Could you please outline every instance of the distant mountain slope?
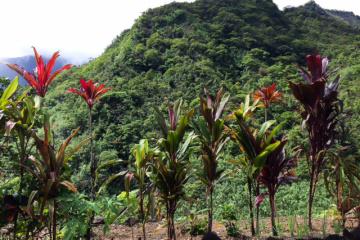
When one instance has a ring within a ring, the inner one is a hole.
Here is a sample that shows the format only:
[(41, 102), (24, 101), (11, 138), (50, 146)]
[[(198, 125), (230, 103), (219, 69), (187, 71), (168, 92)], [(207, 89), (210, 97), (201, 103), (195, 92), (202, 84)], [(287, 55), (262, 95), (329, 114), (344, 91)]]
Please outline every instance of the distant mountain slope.
[(327, 10), (327, 12), (334, 16), (339, 18), (343, 20), (351, 25), (355, 27), (360, 28), (360, 16), (355, 15), (353, 12), (344, 11), (334, 10)]
[[(303, 64), (306, 54), (319, 52), (330, 57), (333, 63), (344, 68), (358, 63), (360, 59), (358, 48), (360, 31), (341, 20), (332, 16), (313, 2), (297, 8), (289, 8), (282, 13), (271, 0), (199, 0), (192, 3), (174, 3), (146, 11), (136, 22), (132, 28), (124, 32), (115, 39), (101, 56), (62, 75), (50, 89), (46, 102), (51, 108), (54, 118), (61, 119), (57, 126), (58, 132), (61, 137), (68, 135), (70, 130), (78, 126), (82, 126), (83, 133), (86, 133), (86, 118), (87, 110), (81, 99), (75, 96), (63, 95), (67, 88), (78, 86), (79, 78), (91, 78), (111, 86), (111, 90), (94, 109), (95, 130), (97, 138), (97, 151), (104, 153), (98, 157), (105, 160), (107, 154), (127, 159), (129, 152), (129, 146), (135, 143), (141, 138), (153, 138), (156, 133), (153, 106), (165, 108), (168, 103), (180, 97), (184, 99), (189, 107), (197, 105), (197, 97), (205, 86), (213, 91), (221, 86), (232, 94), (230, 106), (236, 107), (245, 95), (262, 86), (276, 82), (281, 90), (285, 92), (285, 101), (271, 112), (280, 120), (288, 120), (287, 130), (298, 131), (298, 119), (295, 113), (298, 108), (293, 98), (288, 95), (288, 80), (300, 81), (295, 64)], [(355, 81), (354, 75), (347, 75), (343, 85), (348, 81)], [(351, 91), (349, 84), (343, 91)], [(300, 135), (293, 133), (294, 138)]]
[[(35, 67), (36, 65), (35, 60), (33, 56), (25, 56), (21, 57), (3, 59), (0, 61), (3, 63), (12, 63), (17, 64), (21, 66), (28, 71), (32, 71)], [(4, 64), (0, 64), (0, 77), (6, 77), (10, 79), (12, 79), (19, 74), (10, 69)], [(56, 63), (54, 69), (56, 69), (68, 63), (68, 61), (67, 60), (63, 58), (59, 58)], [(23, 85), (27, 85), (26, 81), (22, 78), (20, 80), (20, 84)], [(43, 59), (47, 62), (49, 58), (50, 57), (46, 57)]]

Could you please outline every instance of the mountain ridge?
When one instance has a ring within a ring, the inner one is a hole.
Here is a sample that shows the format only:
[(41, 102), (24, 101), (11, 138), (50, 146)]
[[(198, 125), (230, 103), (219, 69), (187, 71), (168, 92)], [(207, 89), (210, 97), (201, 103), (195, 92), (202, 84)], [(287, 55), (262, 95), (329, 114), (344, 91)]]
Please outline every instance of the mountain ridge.
[[(26, 56), (10, 58), (4, 58), (0, 60), (0, 77), (4, 77), (9, 79), (13, 79), (14, 77), (18, 75), (18, 74), (6, 66), (7, 63), (11, 63), (16, 64), (23, 67), (24, 69), (28, 71), (32, 71), (36, 66), (34, 56), (30, 55), (26, 55)], [(55, 64), (54, 69), (60, 68), (62, 66), (70, 62), (66, 59), (62, 57), (60, 57)], [(23, 85), (27, 85), (27, 83), (21, 76), (20, 79), (20, 85), (25, 86)], [(45, 62), (46, 62), (51, 58), (47, 56), (43, 56)]]

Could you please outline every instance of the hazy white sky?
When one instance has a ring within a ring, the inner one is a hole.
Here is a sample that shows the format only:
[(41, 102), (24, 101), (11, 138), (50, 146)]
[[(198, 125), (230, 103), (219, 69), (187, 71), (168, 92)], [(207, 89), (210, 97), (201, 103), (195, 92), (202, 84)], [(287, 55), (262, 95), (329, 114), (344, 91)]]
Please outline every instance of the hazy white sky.
[[(29, 54), (32, 54), (31, 46), (37, 47), (40, 52), (45, 54), (60, 50), (62, 55), (66, 57), (71, 57), (74, 63), (91, 57), (95, 57), (101, 54), (114, 38), (125, 29), (130, 28), (136, 18), (149, 8), (157, 7), (171, 2), (174, 0), (2, 0), (0, 3), (0, 29), (1, 33), (0, 48), (0, 58), (21, 56)], [(330, 9), (350, 10), (360, 15), (360, 0), (316, 0), (322, 7)], [(278, 4), (280, 8), (290, 5), (295, 6), (303, 4), (308, 0), (275, 0), (274, 2)], [(180, 2), (189, 2), (194, 0), (177, 0)]]

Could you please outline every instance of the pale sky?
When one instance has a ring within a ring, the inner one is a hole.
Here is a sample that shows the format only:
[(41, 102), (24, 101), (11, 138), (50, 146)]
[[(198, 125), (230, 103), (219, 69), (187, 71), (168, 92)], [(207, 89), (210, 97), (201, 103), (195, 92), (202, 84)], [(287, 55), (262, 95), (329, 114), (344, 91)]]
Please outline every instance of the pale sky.
[[(40, 53), (48, 54), (53, 52), (59, 50), (64, 57), (70, 58), (75, 63), (86, 60), (90, 57), (98, 57), (116, 36), (126, 29), (131, 27), (135, 20), (145, 11), (149, 8), (157, 7), (171, 2), (174, 0), (0, 0), (0, 29), (1, 33), (0, 46), (0, 58), (15, 57), (32, 54), (31, 46), (35, 46)], [(360, 15), (360, 0), (316, 0), (316, 2), (324, 8), (344, 10), (352, 11)], [(297, 6), (306, 3), (308, 0), (277, 0), (273, 1), (281, 8), (288, 5)], [(190, 2), (194, 0), (178, 0), (178, 2)]]

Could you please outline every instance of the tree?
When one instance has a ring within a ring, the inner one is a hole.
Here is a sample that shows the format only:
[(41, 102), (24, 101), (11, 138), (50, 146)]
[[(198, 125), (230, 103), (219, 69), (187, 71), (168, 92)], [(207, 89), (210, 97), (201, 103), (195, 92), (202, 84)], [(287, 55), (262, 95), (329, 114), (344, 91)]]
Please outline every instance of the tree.
[[(255, 101), (259, 101), (261, 104), (258, 106), (264, 108), (264, 112), (265, 114), (264, 119), (265, 123), (268, 119), (268, 115), (270, 107), (273, 102), (276, 102), (280, 101), (282, 94), (278, 91), (276, 89), (276, 84), (274, 83), (270, 86), (264, 87), (258, 90), (254, 93), (253, 97)], [(259, 221), (259, 205), (257, 205), (256, 208), (256, 229), (258, 233), (259, 231), (260, 226)], [(260, 186), (259, 182), (257, 182), (256, 189), (256, 195), (258, 196), (260, 193)]]
[[(258, 181), (266, 187), (267, 187), (267, 192), (257, 196), (256, 205), (259, 206), (264, 199), (264, 197), (268, 194), (270, 202), (271, 216), (272, 231), (274, 236), (278, 236), (278, 233), (275, 220), (276, 216), (276, 208), (275, 195), (278, 189), (281, 185), (288, 184), (295, 180), (295, 173), (293, 169), (296, 167), (297, 155), (301, 152), (297, 150), (297, 154), (293, 157), (286, 157), (285, 148), (287, 141), (284, 137), (280, 142), (280, 143), (272, 153), (268, 155), (265, 163), (258, 177)], [(281, 125), (278, 125), (278, 128), (274, 128), (272, 132), (273, 134), (279, 130)], [(276, 141), (274, 138), (272, 141)]]
[(168, 111), (168, 121), (166, 121), (160, 110), (156, 108), (156, 118), (162, 133), (162, 138), (158, 139), (159, 156), (155, 158), (153, 170), (154, 176), (154, 183), (157, 189), (159, 190), (161, 199), (166, 206), (167, 216), (168, 238), (171, 240), (176, 240), (176, 233), (175, 229), (174, 216), (177, 206), (179, 200), (184, 197), (184, 186), (189, 178), (189, 168), (188, 164), (189, 152), (189, 146), (195, 136), (192, 132), (186, 135), (185, 134), (190, 121), (194, 114), (194, 110), (190, 110), (183, 115), (181, 115), (182, 100), (178, 100), (174, 104), (169, 106)]
[(309, 203), (308, 212), (308, 224), (310, 229), (312, 229), (312, 208), (318, 180), (321, 173), (325, 165), (326, 153), (333, 143), (336, 131), (337, 119), (340, 112), (340, 106), (338, 96), (338, 89), (340, 78), (338, 75), (333, 82), (329, 83), (329, 73), (327, 72), (328, 58), (323, 58), (319, 55), (308, 55), (306, 59), (307, 61), (308, 71), (300, 67), (301, 74), (306, 82), (305, 84), (299, 83), (297, 84), (290, 82), (290, 87), (294, 96), (303, 105), (303, 111), (301, 115), (304, 121), (303, 124), (305, 125), (308, 132), (310, 147), (308, 155), (308, 160), (310, 171)]
[(150, 164), (154, 157), (155, 152), (149, 148), (148, 140), (143, 139), (132, 148), (132, 154), (135, 159), (134, 164), (130, 166), (130, 171), (125, 179), (125, 185), (128, 195), (130, 191), (130, 182), (134, 177), (137, 182), (139, 190), (139, 204), (140, 220), (142, 224), (143, 238), (146, 240), (146, 228), (145, 228), (147, 217), (147, 212), (145, 209), (145, 194), (147, 189), (146, 182), (147, 175), (149, 170)]
[(223, 89), (220, 89), (215, 96), (211, 96), (208, 91), (204, 89), (205, 96), (200, 96), (200, 112), (202, 117), (193, 122), (194, 128), (196, 133), (199, 137), (201, 144), (201, 156), (203, 164), (203, 171), (199, 176), (201, 180), (206, 186), (206, 194), (208, 201), (208, 232), (212, 232), (213, 210), (213, 194), (216, 182), (224, 171), (218, 169), (218, 162), (224, 146), (228, 139), (225, 130), (224, 120), (221, 118), (224, 111), (225, 106), (229, 99), (229, 94), (224, 94)]
[[(83, 98), (87, 104), (89, 109), (89, 120), (90, 142), (90, 161), (91, 183), (91, 189), (90, 198), (95, 201), (96, 193), (96, 178), (97, 160), (94, 155), (93, 146), (92, 119), (92, 110), (93, 106), (104, 94), (110, 90), (110, 88), (106, 88), (104, 84), (99, 85), (91, 80), (87, 81), (83, 79), (80, 80), (81, 88), (79, 89), (69, 88), (67, 92), (76, 94)], [(89, 231), (86, 238), (90, 239), (91, 231), (91, 226), (94, 216), (91, 216), (89, 227)]]
[(249, 121), (254, 112), (257, 107), (257, 101), (250, 106), (250, 98), (248, 94), (244, 103), (241, 104), (240, 108), (232, 113), (231, 117), (235, 119), (236, 125), (228, 127), (228, 131), (232, 140), (237, 144), (240, 150), (244, 155), (237, 159), (231, 162), (240, 167), (245, 174), (247, 179), (247, 184), (249, 195), (249, 212), (250, 216), (251, 232), (254, 237), (255, 233), (254, 220), (253, 211), (253, 202), (252, 198), (254, 181), (255, 181), (265, 163), (267, 156), (273, 152), (280, 145), (280, 141), (271, 142), (273, 133), (268, 136), (265, 133), (275, 121), (268, 121), (262, 124), (261, 128), (257, 129), (251, 126)]
[(70, 151), (66, 151), (67, 148), (71, 141), (78, 132), (79, 128), (73, 131), (71, 135), (62, 143), (57, 151), (56, 151), (52, 141), (52, 137), (48, 115), (44, 115), (43, 125), (44, 135), (43, 139), (38, 136), (37, 133), (33, 132), (32, 136), (35, 142), (36, 148), (40, 156), (40, 159), (33, 156), (29, 156), (30, 166), (23, 166), (28, 172), (34, 176), (38, 183), (38, 189), (30, 194), (27, 212), (34, 219), (33, 208), (29, 208), (36, 199), (38, 195), (40, 202), (39, 200), (40, 208), (39, 206), (40, 219), (44, 218), (43, 217), (45, 205), (48, 205), (49, 212), (50, 232), (53, 240), (56, 240), (57, 230), (56, 228), (57, 222), (56, 214), (57, 210), (57, 199), (61, 187), (64, 187), (73, 192), (78, 191), (73, 183), (66, 179), (63, 173), (70, 157), (78, 151), (83, 145), (87, 143), (88, 138), (81, 142)]

